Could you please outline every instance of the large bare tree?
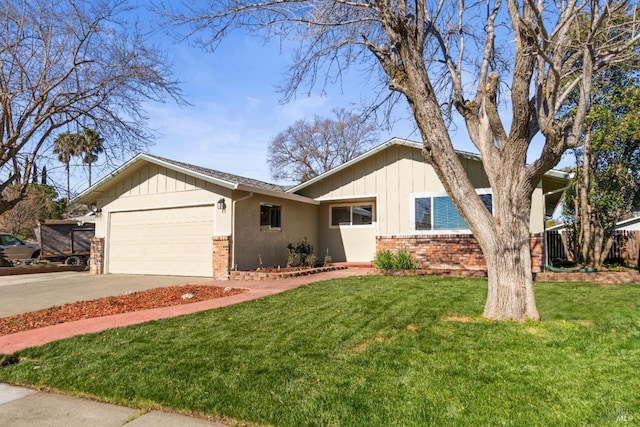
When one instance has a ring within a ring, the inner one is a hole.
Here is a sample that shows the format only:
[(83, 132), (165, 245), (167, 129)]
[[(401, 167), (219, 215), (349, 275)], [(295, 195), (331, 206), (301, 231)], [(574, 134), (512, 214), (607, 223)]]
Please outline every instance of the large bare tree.
[[(94, 128), (104, 135), (109, 135), (110, 146), (105, 148), (116, 154), (125, 150), (135, 150), (149, 142), (152, 135), (145, 125), (144, 102), (171, 99), (181, 101), (180, 91), (167, 68), (167, 62), (161, 52), (150, 44), (134, 22), (124, 22), (125, 17), (132, 15), (132, 9), (124, 0), (1, 0), (0, 5), (0, 168), (2, 178), (0, 182), (0, 213), (11, 208), (26, 195), (32, 170), (41, 157), (50, 152), (55, 130), (77, 131), (86, 128)], [(13, 192), (4, 192), (11, 185)]]
[(337, 109), (333, 111), (335, 118), (324, 118), (316, 115), (312, 121), (304, 120), (299, 120), (274, 137), (270, 143), (267, 158), (272, 177), (278, 180), (282, 179), (299, 183), (310, 179), (352, 159), (363, 153), (374, 144), (377, 136), (377, 125), (368, 117), (363, 117), (342, 109)]
[[(205, 5), (195, 2), (167, 12), (171, 23), (186, 26), (190, 36), (207, 47), (214, 49), (230, 31), (239, 28), (256, 31), (265, 36), (300, 41), (284, 86), (286, 98), (310, 85), (330, 82), (350, 67), (368, 64), (372, 73), (380, 72), (392, 94), (403, 96), (410, 106), (423, 141), (423, 155), (433, 166), (453, 202), (477, 239), (486, 259), (488, 268), (488, 294), (484, 312), (486, 318), (500, 320), (540, 319), (533, 292), (530, 250), (530, 218), (532, 194), (546, 172), (557, 164), (565, 150), (579, 145), (585, 117), (589, 107), (589, 93), (594, 72), (625, 57), (638, 39), (637, 2), (630, 0), (480, 0), (472, 2), (436, 0), (311, 0), (307, 1), (267, 0), (214, 0)], [(476, 193), (455, 151), (449, 132), (449, 113), (456, 114), (463, 121), (470, 138), (481, 154), (493, 194), (493, 214), (489, 213)], [(574, 113), (568, 121), (563, 111), (570, 96), (578, 98)], [(531, 150), (534, 137), (541, 133), (545, 143), (536, 154)], [(620, 12), (629, 18), (622, 22), (609, 19)], [(599, 37), (604, 33), (617, 36)]]

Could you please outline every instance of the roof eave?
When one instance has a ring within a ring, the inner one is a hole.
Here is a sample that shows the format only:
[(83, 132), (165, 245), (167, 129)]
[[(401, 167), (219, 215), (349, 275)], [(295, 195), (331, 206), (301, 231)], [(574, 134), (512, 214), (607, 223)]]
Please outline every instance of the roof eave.
[(165, 167), (185, 174), (208, 182), (225, 188), (234, 190), (238, 188), (238, 183), (228, 181), (224, 180), (201, 173), (163, 160), (146, 154), (141, 154), (144, 159), (157, 165)]
[(256, 187), (244, 184), (238, 184), (237, 190), (275, 197), (283, 199), (316, 205), (320, 205), (320, 202), (310, 198), (301, 195), (284, 192), (274, 191)]
[[(349, 167), (394, 145), (401, 145), (417, 149), (422, 149), (422, 144), (417, 142), (395, 137), (377, 146), (355, 158), (321, 174), (309, 180), (292, 187), (287, 190), (288, 193), (295, 193), (336, 173)], [(573, 174), (567, 172), (555, 170), (550, 170), (544, 175), (555, 178), (570, 180)], [(481, 162), (483, 158), (478, 154), (464, 151), (456, 150), (457, 155), (460, 157)]]
[(288, 193), (294, 193), (324, 179), (328, 176), (338, 172), (347, 168), (354, 164), (359, 162), (384, 150), (391, 146), (399, 143), (403, 145), (408, 145), (407, 143), (414, 145), (418, 144), (407, 140), (403, 140), (399, 138), (392, 138), (386, 142), (377, 146), (355, 158), (317, 176), (309, 180), (292, 187), (287, 190)]
[(219, 186), (233, 190), (238, 189), (238, 183), (230, 182), (203, 174), (171, 163), (143, 153), (140, 153), (103, 178), (95, 184), (90, 187), (72, 200), (73, 203), (84, 204), (93, 204), (103, 191), (99, 191), (99, 188), (104, 186), (110, 181), (141, 161), (145, 161), (194, 177)]

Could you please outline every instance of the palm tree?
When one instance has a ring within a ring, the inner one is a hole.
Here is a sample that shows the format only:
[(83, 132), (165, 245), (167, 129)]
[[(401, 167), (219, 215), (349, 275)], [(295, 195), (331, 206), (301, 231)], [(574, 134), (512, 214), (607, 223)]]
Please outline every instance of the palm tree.
[(72, 156), (78, 155), (78, 146), (79, 148), (78, 134), (73, 134), (69, 132), (62, 132), (54, 140), (54, 147), (53, 152), (58, 155), (58, 160), (64, 164), (65, 166), (67, 178), (67, 205), (69, 205), (70, 199), (70, 161)]
[(92, 170), (91, 166), (98, 158), (98, 154), (102, 153), (104, 150), (102, 146), (104, 140), (100, 135), (97, 130), (86, 128), (78, 135), (79, 139), (79, 150), (78, 155), (83, 155), (83, 163), (88, 164), (89, 180), (89, 188), (92, 184)]

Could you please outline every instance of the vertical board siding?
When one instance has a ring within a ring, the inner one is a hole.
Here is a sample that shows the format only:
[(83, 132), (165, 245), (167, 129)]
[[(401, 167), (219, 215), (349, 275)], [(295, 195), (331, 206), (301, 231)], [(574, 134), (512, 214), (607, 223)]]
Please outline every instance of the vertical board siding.
[[(411, 200), (411, 193), (434, 192), (445, 192), (444, 188), (433, 168), (426, 160), (419, 149), (402, 145), (393, 145), (370, 157), (324, 179), (301, 191), (304, 196), (328, 200), (345, 200), (365, 196), (378, 195), (376, 210), (378, 223), (379, 234), (410, 234)], [(462, 157), (461, 161), (473, 184), (478, 188), (485, 188), (489, 186), (488, 179), (480, 162)], [(320, 224), (321, 230), (327, 224)]]

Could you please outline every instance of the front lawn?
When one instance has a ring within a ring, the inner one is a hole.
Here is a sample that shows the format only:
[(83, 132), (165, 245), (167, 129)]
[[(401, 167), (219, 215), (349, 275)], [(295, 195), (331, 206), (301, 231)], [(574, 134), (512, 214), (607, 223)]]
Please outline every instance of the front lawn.
[(358, 277), (314, 284), (271, 297), (211, 311), (75, 338), (20, 352), (22, 362), (0, 369), (0, 381), (48, 387), (79, 395), (91, 395), (107, 401), (146, 408), (169, 408), (277, 426), (464, 426), (640, 425), (640, 285), (600, 286), (585, 284), (536, 284), (538, 307), (544, 320), (538, 323), (491, 323), (480, 319), (487, 287), (485, 281), (443, 278)]

